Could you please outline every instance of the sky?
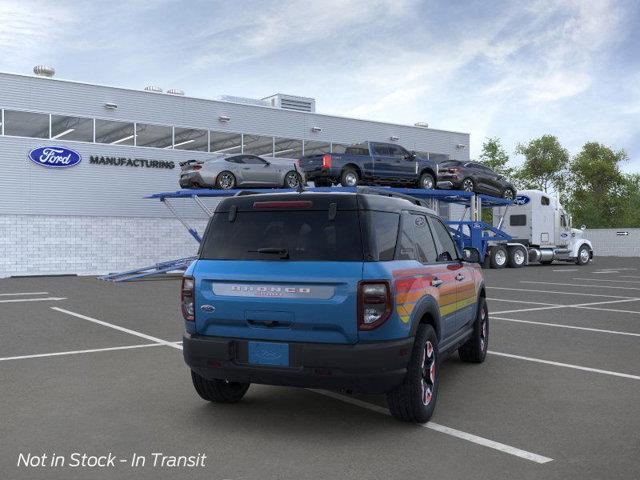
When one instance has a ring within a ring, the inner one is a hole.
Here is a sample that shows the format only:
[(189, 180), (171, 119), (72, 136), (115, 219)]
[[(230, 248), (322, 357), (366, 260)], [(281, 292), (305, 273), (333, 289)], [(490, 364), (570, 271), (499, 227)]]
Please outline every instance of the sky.
[(0, 0), (0, 71), (29, 74), (36, 63), (55, 66), (58, 78), (139, 89), (149, 85), (182, 89), (190, 96), (209, 98), (227, 95), (261, 98), (279, 92), (316, 98), (317, 112), (406, 124), (425, 121), (433, 128), (471, 133), (471, 157), (479, 155), (484, 138), (499, 137), (516, 164), (523, 160), (514, 153), (516, 145), (544, 134), (553, 134), (574, 155), (586, 141), (598, 141), (629, 155), (622, 170), (640, 172), (640, 0), (434, 1), (402, 0), (182, 1), (169, 0), (89, 1)]

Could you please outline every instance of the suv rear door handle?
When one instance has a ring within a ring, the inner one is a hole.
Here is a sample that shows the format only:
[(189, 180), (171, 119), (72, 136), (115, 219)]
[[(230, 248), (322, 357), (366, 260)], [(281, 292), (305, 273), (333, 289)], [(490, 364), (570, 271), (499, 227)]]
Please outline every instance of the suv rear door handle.
[(457, 276), (456, 274), (455, 280), (459, 281), (463, 281), (465, 279), (464, 275), (460, 274), (458, 274)]
[(431, 285), (435, 287), (439, 287), (445, 282), (437, 277), (433, 277), (432, 282), (431, 280)]

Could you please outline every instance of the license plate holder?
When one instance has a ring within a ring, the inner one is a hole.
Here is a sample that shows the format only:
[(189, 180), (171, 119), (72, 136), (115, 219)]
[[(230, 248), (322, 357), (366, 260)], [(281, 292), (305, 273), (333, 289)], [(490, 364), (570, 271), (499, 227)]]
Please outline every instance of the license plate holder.
[(248, 363), (254, 365), (263, 365), (270, 366), (289, 367), (289, 344), (284, 343), (250, 341), (248, 343)]

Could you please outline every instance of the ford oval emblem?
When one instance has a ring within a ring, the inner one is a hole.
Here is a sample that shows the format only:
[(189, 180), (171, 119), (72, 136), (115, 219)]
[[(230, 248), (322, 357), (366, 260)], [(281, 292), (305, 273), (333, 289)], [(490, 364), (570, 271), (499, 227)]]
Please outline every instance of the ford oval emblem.
[(215, 311), (215, 307), (211, 305), (207, 304), (205, 304), (200, 307), (202, 311), (208, 312), (212, 312)]
[(528, 196), (524, 195), (517, 195), (515, 201), (513, 202), (517, 205), (526, 205), (528, 202), (529, 204), (530, 199)]
[(58, 147), (48, 146), (46, 147), (40, 147), (30, 151), (28, 157), (34, 163), (41, 166), (53, 168), (65, 168), (74, 166), (81, 162), (82, 158), (80, 154), (73, 150), (63, 147)]

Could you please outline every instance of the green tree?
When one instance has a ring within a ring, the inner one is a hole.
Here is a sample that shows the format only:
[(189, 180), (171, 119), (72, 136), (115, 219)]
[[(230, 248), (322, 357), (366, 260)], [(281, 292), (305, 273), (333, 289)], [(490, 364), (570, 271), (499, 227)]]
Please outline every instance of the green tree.
[(620, 170), (620, 162), (625, 161), (627, 156), (624, 150), (614, 151), (605, 145), (595, 142), (588, 142), (583, 147), (579, 154), (574, 157), (569, 167), (570, 191), (568, 206), (574, 217), (575, 225), (585, 224), (593, 228), (602, 227), (618, 227), (631, 220), (628, 216), (634, 211), (633, 204), (629, 203), (629, 196), (638, 195), (639, 187), (638, 178), (630, 176), (626, 177)]
[(566, 184), (566, 172), (569, 162), (569, 153), (558, 141), (557, 137), (550, 135), (544, 135), (539, 138), (531, 140), (526, 144), (519, 144), (516, 149), (516, 153), (523, 155), (525, 160), (522, 166), (518, 171), (518, 175), (521, 185), (527, 188), (535, 188), (548, 192), (552, 187), (558, 195), (564, 191)]
[(489, 137), (491, 138), (486, 138), (482, 146), (482, 151), (479, 157), (479, 161), (484, 165), (490, 168), (500, 174), (510, 178), (514, 175), (515, 169), (508, 165), (510, 158), (506, 151), (503, 147), (499, 138), (497, 137)]

